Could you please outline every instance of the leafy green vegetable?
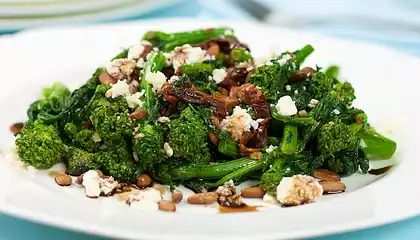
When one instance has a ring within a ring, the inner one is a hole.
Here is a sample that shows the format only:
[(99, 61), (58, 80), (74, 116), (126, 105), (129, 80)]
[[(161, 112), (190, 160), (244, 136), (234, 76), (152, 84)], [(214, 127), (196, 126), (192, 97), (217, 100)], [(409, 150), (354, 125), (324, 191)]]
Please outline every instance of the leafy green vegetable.
[(169, 124), (169, 135), (168, 133), (169, 145), (173, 148), (174, 157), (182, 158), (191, 163), (205, 164), (209, 163), (210, 159), (210, 154), (209, 150), (207, 146), (207, 127), (199, 114), (195, 114), (191, 107), (189, 107), (183, 110), (179, 118), (172, 120)]
[(39, 121), (31, 122), (33, 121), (27, 121), (21, 132), (19, 133), (15, 142), (17, 150), (17, 153), (23, 162), (37, 168), (47, 169), (58, 163), (63, 161), (66, 147), (60, 138), (57, 129), (52, 125), (46, 125)]

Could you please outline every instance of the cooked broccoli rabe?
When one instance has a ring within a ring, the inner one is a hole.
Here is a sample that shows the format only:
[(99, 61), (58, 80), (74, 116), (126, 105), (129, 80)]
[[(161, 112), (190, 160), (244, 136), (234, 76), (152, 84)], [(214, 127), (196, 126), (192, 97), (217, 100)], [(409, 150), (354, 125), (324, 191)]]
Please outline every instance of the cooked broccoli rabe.
[(64, 130), (67, 136), (70, 140), (71, 144), (88, 152), (92, 153), (97, 151), (101, 145), (102, 141), (98, 133), (97, 133), (91, 129), (81, 129), (77, 127), (74, 123), (67, 123), (64, 128)]
[(317, 140), (317, 148), (320, 152), (326, 156), (330, 155), (339, 151), (344, 150), (357, 144), (358, 140), (355, 133), (350, 125), (347, 125), (343, 123), (337, 122), (330, 122), (321, 126), (318, 133)]
[(158, 164), (163, 163), (168, 157), (164, 150), (164, 129), (158, 126), (148, 124), (141, 128), (140, 128), (133, 141), (133, 149), (138, 159), (136, 159), (143, 169), (149, 172), (153, 172)]
[(32, 103), (27, 111), (28, 119), (34, 121), (38, 119), (38, 115), (49, 114), (54, 115), (60, 113), (67, 105), (70, 98), (71, 93), (69, 89), (60, 83), (54, 83), (51, 88), (43, 88), (43, 97), (39, 100)]
[(326, 159), (326, 167), (342, 176), (348, 176), (354, 173), (360, 169), (363, 173), (367, 173), (369, 167), (369, 163), (365, 156), (364, 152), (361, 149), (355, 148), (347, 150), (336, 153), (332, 156)]
[(74, 147), (70, 147), (69, 146), (67, 154), (66, 152), (67, 172), (71, 175), (80, 175), (90, 170), (99, 169), (99, 167), (97, 163), (96, 162), (95, 155), (92, 153), (87, 152), (81, 149), (79, 149)]
[(207, 127), (201, 117), (192, 110), (191, 107), (189, 107), (182, 111), (179, 118), (172, 120), (169, 124), (169, 130), (168, 139), (169, 144), (173, 150), (173, 156), (177, 158), (181, 158), (186, 160), (187, 162), (199, 164), (206, 164), (210, 162), (210, 154), (208, 146), (207, 137)]
[(27, 121), (21, 132), (19, 133), (15, 142), (16, 143), (17, 153), (22, 161), (27, 164), (31, 165), (36, 168), (40, 168), (44, 169), (49, 168), (56, 164), (63, 161), (66, 149), (66, 147), (60, 137), (59, 137), (57, 129), (52, 125), (46, 125), (39, 121), (31, 122), (33, 121)]

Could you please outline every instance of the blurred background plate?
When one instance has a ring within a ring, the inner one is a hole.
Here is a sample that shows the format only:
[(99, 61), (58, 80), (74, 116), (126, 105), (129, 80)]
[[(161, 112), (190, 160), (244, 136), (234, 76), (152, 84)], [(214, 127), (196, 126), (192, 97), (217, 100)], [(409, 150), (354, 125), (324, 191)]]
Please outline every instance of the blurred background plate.
[[(0, 18), (10, 18), (31, 17), (49, 15), (58, 15), (65, 14), (63, 15), (74, 13), (90, 11), (99, 11), (104, 10), (108, 8), (118, 7), (125, 4), (130, 1), (133, 2), (133, 0), (60, 0), (50, 0), (22, 1), (24, 0), (16, 1), (10, 1), (0, 0)], [(138, 0), (135, 2), (143, 2), (143, 0)]]
[[(73, 1), (65, 0), (61, 1), (57, 0), (32, 1), (17, 1), (13, 6), (11, 1), (0, 0), (0, 33), (12, 32), (28, 28), (56, 25), (77, 24), (83, 24), (97, 22), (102, 22), (129, 19), (149, 12), (160, 8), (169, 7), (183, 0), (83, 0), (77, 0)], [(19, 15), (9, 12), (7, 16), (2, 14), (5, 6), (10, 7), (15, 7), (20, 4), (29, 8), (31, 4), (33, 8), (44, 8), (45, 12), (41, 13), (23, 15)], [(49, 6), (51, 11), (48, 15), (47, 10)], [(57, 12), (62, 9), (61, 13)]]

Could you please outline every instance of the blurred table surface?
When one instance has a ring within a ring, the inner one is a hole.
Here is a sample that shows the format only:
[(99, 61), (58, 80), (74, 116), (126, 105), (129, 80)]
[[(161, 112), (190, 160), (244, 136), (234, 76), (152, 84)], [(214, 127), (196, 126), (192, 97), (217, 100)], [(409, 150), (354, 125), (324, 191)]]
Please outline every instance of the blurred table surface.
[[(357, 0), (316, 0), (312, 1), (306, 0), (256, 0), (269, 5), (275, 11), (287, 13), (287, 17), (292, 19), (301, 17), (306, 19), (306, 24), (289, 26), (279, 23), (280, 26), (298, 28), (327, 35), (370, 42), (387, 46), (412, 55), (420, 56), (420, 0), (373, 0), (369, 1)], [(196, 0), (188, 1), (184, 0), (174, 7), (155, 10), (140, 16), (133, 16), (126, 20), (173, 17), (192, 17), (202, 19), (215, 19), (252, 20), (251, 16), (228, 1), (218, 0)], [(0, 214), (0, 239), (11, 240), (26, 239), (61, 239), (98, 240), (102, 238), (42, 225)], [(384, 240), (393, 239), (420, 239), (420, 216), (403, 221), (375, 228), (323, 237), (315, 239), (324, 240), (342, 239), (346, 240), (353, 239), (380, 239)], [(378, 24), (357, 24), (358, 20), (353, 24), (342, 21), (335, 24), (333, 18), (347, 16), (347, 20), (354, 18), (378, 18)], [(323, 21), (318, 21), (321, 16)]]

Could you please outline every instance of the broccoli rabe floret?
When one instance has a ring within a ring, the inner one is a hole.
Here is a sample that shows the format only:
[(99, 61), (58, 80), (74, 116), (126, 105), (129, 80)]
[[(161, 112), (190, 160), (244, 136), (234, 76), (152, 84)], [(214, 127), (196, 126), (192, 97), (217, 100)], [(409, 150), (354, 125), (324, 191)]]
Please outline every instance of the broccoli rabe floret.
[(342, 82), (344, 83), (338, 82), (335, 86), (334, 90), (339, 94), (339, 99), (348, 105), (351, 105), (354, 100), (356, 99), (355, 92), (355, 91), (351, 83), (347, 82)]
[(159, 126), (149, 125), (149, 124), (139, 129), (139, 133), (136, 135), (141, 135), (140, 137), (136, 137), (133, 141), (133, 150), (137, 155), (139, 164), (147, 171), (152, 172), (157, 164), (164, 162), (168, 157), (164, 150), (164, 130)]
[(331, 154), (335, 153), (348, 148), (355, 145), (359, 140), (356, 136), (351, 126), (340, 122), (330, 122), (321, 126), (318, 133), (317, 138), (317, 148), (323, 155), (327, 156)]
[(15, 142), (18, 155), (22, 161), (37, 168), (47, 169), (51, 167), (57, 163), (63, 161), (64, 156), (66, 149), (66, 147), (60, 137), (56, 128), (52, 125), (45, 125), (39, 121), (31, 122), (33, 121), (27, 121), (24, 127), (18, 136)]
[(363, 152), (360, 148), (352, 148), (354, 149), (349, 149), (336, 153), (332, 156), (326, 159), (326, 167), (336, 173), (340, 174), (342, 176), (348, 176), (354, 173), (360, 169), (363, 173), (367, 173), (369, 167), (369, 163), (365, 156)]
[(67, 172), (71, 175), (80, 175), (89, 170), (99, 169), (99, 167), (96, 162), (94, 153), (89, 153), (81, 149), (73, 147), (69, 147), (66, 155), (67, 165)]
[(292, 72), (288, 69), (292, 66), (287, 62), (282, 66), (276, 61), (272, 61), (273, 64), (269, 65), (266, 64), (258, 67), (256, 70), (248, 79), (249, 82), (261, 88), (264, 93), (265, 97), (270, 101), (275, 101), (279, 99), (283, 91), (284, 86), (287, 82)]
[(95, 153), (96, 162), (101, 168), (106, 175), (112, 176), (116, 179), (120, 181), (129, 182), (135, 182), (142, 171), (142, 168), (135, 164), (134, 160), (132, 156), (125, 143), (121, 143), (111, 148)]
[(319, 72), (316, 72), (310, 77), (309, 82), (310, 80), (310, 85), (308, 85), (307, 90), (313, 99), (321, 99), (334, 89), (334, 85), (338, 83), (339, 82), (335, 79), (326, 75), (322, 72), (317, 71)]
[(104, 97), (102, 98), (96, 99), (92, 105), (92, 111), (90, 117), (90, 119), (95, 130), (97, 132), (104, 143), (112, 145), (113, 144), (119, 144), (124, 138), (128, 138), (132, 136), (133, 126), (133, 121), (128, 117), (129, 111), (126, 101), (122, 97), (118, 97), (114, 99), (108, 99)]
[(101, 145), (101, 141), (102, 141), (99, 135), (100, 134), (95, 133), (95, 131), (91, 129), (81, 129), (77, 127), (74, 123), (67, 123), (64, 128), (64, 130), (67, 136), (70, 140), (71, 144), (84, 150), (92, 153), (97, 151)]
[(168, 133), (169, 144), (173, 150), (173, 156), (177, 158), (182, 158), (191, 163), (204, 164), (209, 163), (210, 159), (210, 153), (209, 149), (207, 145), (207, 127), (201, 117), (197, 113), (196, 115), (190, 106), (181, 112), (180, 117), (171, 121), (169, 125), (169, 135)]

